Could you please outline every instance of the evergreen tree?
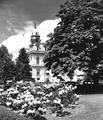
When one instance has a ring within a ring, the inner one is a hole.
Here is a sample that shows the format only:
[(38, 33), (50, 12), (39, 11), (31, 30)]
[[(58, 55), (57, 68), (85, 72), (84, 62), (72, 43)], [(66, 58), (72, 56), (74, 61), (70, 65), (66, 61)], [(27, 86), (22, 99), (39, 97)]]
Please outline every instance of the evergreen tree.
[(86, 74), (86, 80), (93, 80), (95, 84), (99, 84), (98, 83), (99, 78), (103, 76), (103, 1), (101, 0), (69, 0), (62, 5), (60, 6), (60, 10), (57, 16), (62, 19), (58, 25), (54, 30), (53, 34), (48, 42), (48, 50), (46, 55), (44, 59), (45, 65), (48, 69), (51, 69), (54, 74), (54, 75), (58, 75), (61, 72), (66, 73), (70, 76), (74, 75), (73, 74), (73, 71), (77, 68), (84, 71)]
[(9, 54), (8, 49), (4, 46), (2, 45), (0, 48), (0, 82), (4, 84), (5, 86), (7, 82), (7, 80), (13, 80), (13, 78), (14, 78), (16, 73), (15, 68), (15, 64), (12, 60), (11, 54)]
[(30, 80), (31, 78), (31, 70), (32, 70), (30, 65), (29, 64), (29, 58), (27, 53), (26, 52), (25, 48), (23, 48), (19, 51), (19, 55), (16, 61), (16, 67), (17, 73), (16, 80)]

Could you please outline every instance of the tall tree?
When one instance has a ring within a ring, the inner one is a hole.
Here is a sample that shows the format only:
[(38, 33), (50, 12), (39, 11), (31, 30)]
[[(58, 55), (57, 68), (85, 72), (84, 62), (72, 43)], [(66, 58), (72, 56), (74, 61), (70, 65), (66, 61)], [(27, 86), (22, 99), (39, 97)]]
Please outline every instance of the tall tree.
[(73, 74), (74, 69), (78, 68), (86, 73), (86, 80), (93, 80), (95, 84), (98, 84), (98, 81), (101, 76), (103, 76), (103, 1), (101, 0), (69, 0), (62, 5), (60, 6), (60, 10), (57, 16), (62, 19), (58, 25), (54, 30), (54, 32), (52, 36), (48, 42), (48, 50), (46, 55), (44, 59), (45, 65), (48, 69), (51, 69), (55, 76), (61, 72), (66, 73), (70, 76), (74, 75)]
[(19, 55), (16, 62), (17, 75), (16, 78), (18, 80), (30, 80), (31, 78), (31, 70), (32, 70), (30, 65), (29, 64), (29, 58), (27, 53), (25, 49), (26, 48), (22, 48), (19, 52)]
[(7, 82), (7, 80), (13, 80), (13, 78), (14, 78), (16, 73), (15, 68), (15, 64), (12, 60), (11, 54), (9, 53), (7, 48), (6, 47), (2, 45), (0, 48), (0, 82), (4, 84), (5, 86)]

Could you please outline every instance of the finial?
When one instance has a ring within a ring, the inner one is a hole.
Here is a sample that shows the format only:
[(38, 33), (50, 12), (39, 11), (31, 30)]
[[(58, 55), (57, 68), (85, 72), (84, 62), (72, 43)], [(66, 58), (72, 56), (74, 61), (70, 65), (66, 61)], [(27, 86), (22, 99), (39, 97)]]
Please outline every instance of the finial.
[(34, 27), (36, 30), (37, 26), (36, 23), (34, 23)]
[(25, 31), (22, 35), (23, 37), (25, 35)]

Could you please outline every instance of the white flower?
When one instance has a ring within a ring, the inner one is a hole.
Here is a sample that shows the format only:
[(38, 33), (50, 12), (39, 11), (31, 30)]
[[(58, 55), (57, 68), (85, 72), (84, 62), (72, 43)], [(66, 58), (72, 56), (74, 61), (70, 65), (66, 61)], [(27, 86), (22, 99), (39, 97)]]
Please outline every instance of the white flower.
[(21, 87), (24, 89), (27, 89), (27, 87), (25, 86)]
[(47, 109), (45, 108), (44, 107), (43, 112), (47, 112)]
[(0, 95), (6, 95), (6, 93), (4, 92)]
[(43, 94), (43, 92), (38, 91), (37, 94)]
[(0, 92), (3, 92), (3, 89), (0, 88)]
[(45, 101), (48, 103), (51, 101), (49, 100)]
[(21, 104), (19, 103), (23, 102), (22, 98), (21, 100), (15, 100), (13, 101), (15, 105), (16, 104)]
[(11, 100), (12, 100), (12, 97), (9, 97), (6, 99)]
[(74, 86), (70, 85), (68, 86), (68, 90), (70, 90), (71, 91), (73, 87)]
[(7, 92), (12, 91), (16, 90), (15, 89), (11, 87), (12, 88), (7, 89)]
[(56, 99), (55, 98), (54, 103), (60, 104), (61, 103), (61, 99)]
[(39, 101), (35, 102), (38, 104), (41, 104), (41, 102)]
[(16, 90), (13, 92), (14, 94), (19, 93), (19, 92), (20, 91)]
[(27, 114), (31, 113), (35, 113), (35, 109), (33, 110), (29, 109), (27, 112)]
[(62, 90), (59, 91), (59, 95), (63, 94), (63, 93), (66, 91), (62, 89)]
[(8, 106), (11, 105), (11, 102), (6, 102), (7, 107)]
[(47, 99), (45, 95), (42, 99), (45, 100)]
[(52, 96), (53, 94), (51, 91), (49, 95)]
[(62, 107), (65, 105), (61, 104), (61, 108)]
[(38, 104), (42, 103), (38, 100), (34, 99), (32, 102), (34, 103), (32, 104)]
[(17, 84), (23, 83), (23, 81), (17, 81)]
[(34, 97), (27, 97), (26, 96), (25, 101), (34, 101)]
[(71, 89), (73, 90), (77, 89), (77, 86), (76, 86)]
[(25, 108), (27, 105), (27, 103), (26, 103), (22, 105), (22, 108)]
[(29, 106), (30, 105), (33, 105), (34, 104), (33, 101), (28, 101)]
[(20, 114), (24, 112), (24, 109), (22, 109), (17, 112)]
[(40, 107), (37, 109), (43, 111), (43, 108)]
[(79, 95), (75, 94), (74, 93), (74, 98), (75, 96), (78, 100), (79, 99)]

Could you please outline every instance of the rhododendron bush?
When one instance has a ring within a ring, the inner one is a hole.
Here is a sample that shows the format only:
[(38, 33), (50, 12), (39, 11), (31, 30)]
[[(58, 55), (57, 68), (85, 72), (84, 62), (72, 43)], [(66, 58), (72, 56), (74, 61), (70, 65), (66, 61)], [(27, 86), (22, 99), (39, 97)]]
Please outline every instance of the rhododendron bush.
[(38, 115), (44, 115), (49, 108), (53, 113), (56, 112), (58, 116), (58, 114), (62, 113), (64, 107), (69, 107), (73, 104), (76, 104), (79, 98), (79, 96), (72, 91), (74, 91), (76, 87), (74, 87), (71, 85), (67, 85), (62, 83), (56, 84), (48, 83), (50, 84), (42, 83), (36, 83), (32, 88), (29, 82), (24, 82), (20, 81), (22, 82), (16, 83), (10, 88), (5, 91), (2, 89), (0, 89), (0, 104), (3, 105), (7, 106), (9, 108), (13, 111), (19, 114), (24, 115), (24, 116), (33, 118)]

